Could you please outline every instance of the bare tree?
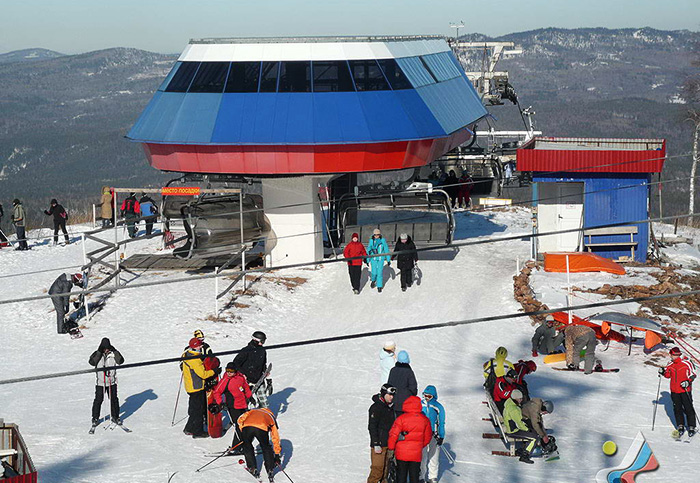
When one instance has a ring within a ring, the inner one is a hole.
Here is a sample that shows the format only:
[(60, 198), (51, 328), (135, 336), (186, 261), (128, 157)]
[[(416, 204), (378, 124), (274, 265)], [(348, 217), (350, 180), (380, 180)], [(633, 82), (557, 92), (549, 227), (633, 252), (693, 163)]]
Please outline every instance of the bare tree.
[[(693, 123), (693, 155), (690, 179), (690, 189), (689, 214), (694, 214), (695, 198), (695, 180), (698, 162), (700, 161), (700, 73), (697, 68), (685, 81), (682, 88), (682, 94), (683, 98), (689, 106), (685, 120)], [(693, 66), (700, 69), (700, 41), (695, 46), (696, 59), (690, 64)]]

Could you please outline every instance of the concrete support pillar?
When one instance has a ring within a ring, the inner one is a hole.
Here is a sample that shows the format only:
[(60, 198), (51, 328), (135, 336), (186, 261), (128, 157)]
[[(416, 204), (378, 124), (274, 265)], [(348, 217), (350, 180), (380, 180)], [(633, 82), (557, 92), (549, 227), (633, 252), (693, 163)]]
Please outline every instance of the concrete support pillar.
[(326, 183), (329, 177), (302, 176), (286, 178), (262, 178), (262, 189), (264, 210), (271, 226), (271, 232), (266, 243), (267, 254), (265, 266), (272, 267), (289, 264), (310, 262), (323, 259), (323, 222), (318, 194), (319, 183)]

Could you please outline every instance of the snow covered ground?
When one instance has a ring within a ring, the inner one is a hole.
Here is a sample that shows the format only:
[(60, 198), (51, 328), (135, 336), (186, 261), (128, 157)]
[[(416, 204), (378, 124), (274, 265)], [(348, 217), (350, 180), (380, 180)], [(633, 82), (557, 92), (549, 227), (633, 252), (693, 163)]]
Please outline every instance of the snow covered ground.
[[(643, 431), (660, 464), (660, 470), (638, 477), (643, 482), (697, 481), (697, 441), (687, 445), (671, 441), (669, 384), (664, 380), (655, 432), (650, 426), (657, 381), (656, 368), (643, 364), (641, 355), (626, 356), (626, 347), (613, 344), (603, 357), (606, 366), (622, 368), (619, 374), (560, 373), (542, 364), (528, 380), (533, 395), (554, 400), (555, 410), (545, 421), (557, 439), (562, 458), (559, 462), (524, 465), (515, 459), (490, 455), (492, 450), (503, 450), (500, 441), (483, 439), (482, 433), (492, 431), (483, 402), (481, 365), (500, 344), (510, 349), (510, 360), (529, 359), (532, 326), (524, 318), (269, 351), (275, 391), (269, 402), (279, 418), (284, 467), (295, 482), (365, 482), (369, 469), (368, 408), (379, 387), (378, 351), (388, 337), (410, 353), (420, 392), (428, 383), (436, 386), (447, 413), (446, 449), (457, 458), (454, 466), (441, 459), (440, 482), (592, 482), (598, 470), (619, 464), (638, 430)], [(352, 294), (345, 265), (331, 262), (316, 269), (281, 270), (256, 279), (248, 293), (235, 299), (241, 306), (224, 312), (220, 321), (213, 320), (213, 279), (121, 291), (104, 298), (104, 308), (88, 323), (81, 340), (55, 334), (55, 316), (50, 300), (0, 305), (1, 379), (89, 368), (87, 358), (106, 335), (130, 362), (179, 356), (195, 329), (202, 329), (215, 352), (244, 346), (255, 329), (267, 332), (269, 344), (516, 312), (520, 308), (512, 296), (516, 261), (528, 258), (530, 241), (521, 240), (422, 254), (419, 265), (423, 273), (421, 284), (402, 294), (393, 264), (382, 295), (366, 286), (358, 297)], [(208, 461), (202, 454), (223, 449), (232, 441), (229, 434), (218, 440), (193, 440), (182, 433), (186, 411), (186, 396), (182, 393), (175, 427), (170, 426), (180, 375), (176, 363), (119, 371), (119, 393), (124, 420), (134, 433), (99, 429), (88, 436), (95, 375), (87, 375), (0, 386), (0, 418), (19, 424), (43, 482), (164, 482), (176, 471), (173, 482), (252, 481), (237, 464), (237, 458), (223, 458), (199, 473), (193, 471)], [(39, 246), (26, 253), (0, 249), (0, 285), (3, 299), (43, 294), (61, 271), (46, 271), (82, 263), (82, 246), (76, 244), (65, 247)], [(528, 233), (527, 210), (457, 215), (458, 240)], [(149, 272), (138, 275), (137, 282), (183, 277), (181, 273)], [(618, 443), (618, 454), (605, 457), (600, 445), (610, 439)], [(302, 276), (304, 284), (284, 279)]]

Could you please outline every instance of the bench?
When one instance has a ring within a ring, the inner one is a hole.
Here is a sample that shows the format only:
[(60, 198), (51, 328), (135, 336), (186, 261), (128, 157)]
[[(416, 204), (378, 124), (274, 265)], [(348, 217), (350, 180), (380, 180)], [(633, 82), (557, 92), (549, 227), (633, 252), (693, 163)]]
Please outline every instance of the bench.
[(391, 247), (397, 242), (401, 233), (407, 233), (417, 246), (444, 244), (451, 243), (450, 228), (447, 223), (380, 223), (382, 224), (362, 225), (348, 225), (344, 227), (343, 236), (343, 240), (345, 244), (349, 243), (351, 240), (352, 233), (359, 233), (362, 244), (366, 244), (370, 238), (374, 229), (379, 228), (387, 242)]
[[(621, 226), (617, 227), (612, 227), (585, 229), (583, 233), (584, 237), (584, 245), (589, 253), (594, 248), (625, 247), (630, 248), (630, 257), (619, 257), (616, 261), (634, 261), (634, 255), (638, 243), (634, 241), (634, 235), (638, 233), (638, 226)], [(629, 235), (629, 241), (621, 241), (599, 242), (594, 243), (592, 237), (597, 236), (619, 236), (622, 235)]]
[(494, 426), (498, 431), (505, 446), (508, 450), (511, 456), (515, 456), (516, 446), (516, 442), (528, 441), (527, 439), (513, 436), (504, 431), (505, 424), (501, 413), (498, 409), (491, 394), (486, 390), (486, 400)]

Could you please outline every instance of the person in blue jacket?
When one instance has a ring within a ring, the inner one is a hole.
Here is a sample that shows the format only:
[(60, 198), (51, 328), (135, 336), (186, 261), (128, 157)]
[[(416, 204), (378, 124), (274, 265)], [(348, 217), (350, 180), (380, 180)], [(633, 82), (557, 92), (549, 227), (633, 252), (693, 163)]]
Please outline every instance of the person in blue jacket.
[(158, 214), (158, 210), (154, 201), (154, 200), (144, 193), (142, 197), (139, 202), (140, 208), (140, 216), (144, 218), (146, 231), (146, 235), (151, 235), (153, 230), (153, 226)]
[(429, 443), (423, 450), (423, 454), (421, 466), (421, 472), (428, 472), (425, 480), (429, 483), (437, 483), (438, 479), (439, 461), (439, 452), (438, 447), (443, 444), (445, 433), (445, 409), (438, 401), (437, 389), (432, 385), (428, 385), (423, 392), (422, 411), (430, 420), (433, 437)]
[(368, 243), (367, 250), (368, 255), (387, 254), (386, 256), (379, 256), (369, 257), (371, 272), (371, 288), (377, 287), (379, 293), (381, 293), (383, 288), (383, 269), (385, 261), (389, 267), (390, 265), (390, 257), (389, 248), (379, 229), (375, 229)]

